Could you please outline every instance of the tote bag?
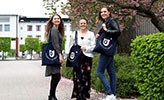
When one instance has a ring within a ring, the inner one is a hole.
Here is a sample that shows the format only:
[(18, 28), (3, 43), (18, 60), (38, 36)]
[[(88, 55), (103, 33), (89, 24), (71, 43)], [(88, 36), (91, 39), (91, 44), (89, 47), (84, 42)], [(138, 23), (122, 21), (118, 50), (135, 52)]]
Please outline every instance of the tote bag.
[(114, 55), (116, 51), (117, 42), (118, 41), (108, 36), (107, 34), (103, 33), (102, 33), (100, 37), (96, 40), (96, 45), (94, 49), (93, 48), (93, 52), (102, 53), (102, 54), (110, 56), (110, 55)]
[(75, 37), (75, 45), (74, 43), (70, 50), (68, 55), (66, 63), (66, 67), (78, 67), (79, 65), (79, 56), (81, 55), (82, 51), (81, 50), (81, 46), (78, 45), (77, 40), (77, 32), (76, 30)]
[(42, 65), (48, 65), (57, 66), (61, 66), (61, 64), (59, 60), (59, 56), (57, 52), (53, 46), (51, 40), (51, 33), (49, 33), (49, 38), (48, 43), (42, 45)]

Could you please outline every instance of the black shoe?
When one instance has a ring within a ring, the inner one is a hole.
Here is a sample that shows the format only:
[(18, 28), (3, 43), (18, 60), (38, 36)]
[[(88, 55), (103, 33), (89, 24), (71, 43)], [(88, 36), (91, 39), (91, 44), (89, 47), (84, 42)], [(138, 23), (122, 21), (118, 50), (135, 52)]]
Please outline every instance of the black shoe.
[(49, 96), (48, 100), (56, 100), (58, 99), (54, 96)]
[(78, 98), (75, 100), (88, 100), (85, 98)]

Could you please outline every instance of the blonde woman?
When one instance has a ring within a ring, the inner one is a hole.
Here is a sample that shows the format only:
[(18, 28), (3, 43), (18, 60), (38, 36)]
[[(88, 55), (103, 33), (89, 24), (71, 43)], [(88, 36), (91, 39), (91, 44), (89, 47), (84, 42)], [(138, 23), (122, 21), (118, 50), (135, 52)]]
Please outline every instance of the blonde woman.
[[(72, 94), (71, 98), (76, 98), (76, 100), (87, 100), (85, 99), (90, 98), (90, 88), (91, 82), (90, 84), (91, 76), (90, 76), (92, 65), (93, 51), (92, 53), (94, 46), (95, 48), (95, 37), (94, 33), (88, 30), (88, 20), (84, 18), (83, 18), (79, 20), (78, 25), (79, 29), (77, 30), (77, 42), (81, 47), (82, 52), (83, 52), (80, 56), (80, 63), (78, 67), (74, 67), (73, 70), (73, 81), (74, 85)], [(75, 42), (75, 34), (76, 32), (73, 32), (70, 37), (70, 48)]]

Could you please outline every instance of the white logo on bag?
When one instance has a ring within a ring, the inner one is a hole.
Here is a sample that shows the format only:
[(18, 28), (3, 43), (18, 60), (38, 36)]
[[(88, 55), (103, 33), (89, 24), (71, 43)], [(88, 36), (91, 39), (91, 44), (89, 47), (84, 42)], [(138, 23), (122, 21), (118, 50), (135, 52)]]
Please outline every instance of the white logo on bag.
[(104, 38), (103, 40), (103, 44), (104, 46), (108, 46), (110, 42), (110, 39), (108, 39)]
[(70, 57), (70, 59), (74, 59), (75, 57), (75, 53), (73, 52), (71, 52)]
[(50, 57), (54, 57), (55, 55), (55, 51), (53, 50), (49, 50), (49, 55)]

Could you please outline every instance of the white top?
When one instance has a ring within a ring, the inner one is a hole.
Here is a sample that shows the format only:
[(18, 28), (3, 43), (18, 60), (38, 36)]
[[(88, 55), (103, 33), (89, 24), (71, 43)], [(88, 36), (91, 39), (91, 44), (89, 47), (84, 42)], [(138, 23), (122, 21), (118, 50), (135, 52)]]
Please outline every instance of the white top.
[[(90, 31), (86, 31), (88, 32), (86, 33), (84, 38), (82, 40), (81, 38), (78, 33), (79, 33), (79, 29), (77, 32), (78, 45), (85, 47), (86, 49), (87, 50), (83, 51), (84, 55), (89, 56), (87, 57), (92, 57), (93, 59), (93, 52), (92, 52), (95, 46), (96, 42), (94, 33)], [(71, 47), (75, 42), (75, 30), (74, 32), (70, 34), (67, 38), (66, 45), (69, 47), (65, 49), (67, 49), (67, 51), (69, 51)], [(67, 55), (69, 52), (66, 52)]]

